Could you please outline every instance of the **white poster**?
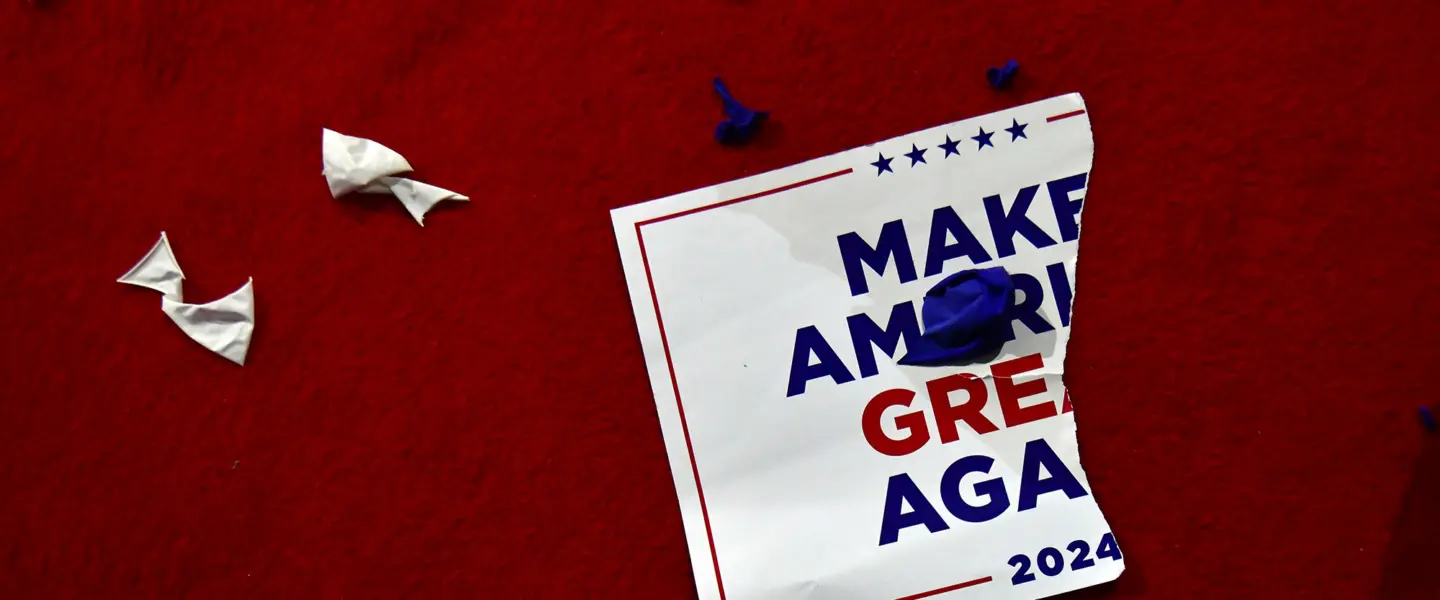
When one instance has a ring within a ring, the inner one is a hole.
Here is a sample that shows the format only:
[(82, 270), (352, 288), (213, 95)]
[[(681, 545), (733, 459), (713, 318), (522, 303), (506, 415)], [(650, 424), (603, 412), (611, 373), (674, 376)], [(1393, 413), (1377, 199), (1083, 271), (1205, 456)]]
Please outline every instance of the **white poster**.
[[(615, 210), (613, 221), (684, 522), (699, 596), (705, 600), (875, 599), (1036, 599), (1112, 580), (1124, 570), (1122, 555), (1081, 468), (1073, 412), (1062, 379), (1075, 288), (1080, 215), (1094, 151), (1089, 122), (1081, 96), (1072, 94), (941, 126), (756, 176)], [(1002, 266), (1010, 281), (1002, 323), (1005, 339), (997, 354), (940, 367), (900, 364), (938, 329), (926, 292), (957, 274)]]

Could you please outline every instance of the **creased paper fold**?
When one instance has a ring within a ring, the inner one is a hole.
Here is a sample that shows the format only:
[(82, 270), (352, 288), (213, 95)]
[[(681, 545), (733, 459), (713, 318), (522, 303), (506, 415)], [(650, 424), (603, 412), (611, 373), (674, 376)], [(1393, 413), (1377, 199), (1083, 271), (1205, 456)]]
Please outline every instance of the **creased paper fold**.
[(323, 174), (334, 199), (352, 192), (372, 194), (393, 194), (420, 225), (424, 226), (424, 217), (438, 202), (446, 200), (469, 201), (468, 197), (439, 187), (395, 175), (414, 170), (405, 158), (393, 150), (372, 140), (344, 135), (329, 129), (322, 129), (322, 144)]
[(244, 365), (255, 325), (253, 279), (249, 280), (239, 289), (217, 300), (202, 304), (190, 304), (183, 301), (182, 283), (184, 276), (170, 246), (166, 233), (162, 232), (159, 240), (143, 258), (116, 281), (162, 292), (162, 311), (190, 338), (206, 348), (239, 365)]

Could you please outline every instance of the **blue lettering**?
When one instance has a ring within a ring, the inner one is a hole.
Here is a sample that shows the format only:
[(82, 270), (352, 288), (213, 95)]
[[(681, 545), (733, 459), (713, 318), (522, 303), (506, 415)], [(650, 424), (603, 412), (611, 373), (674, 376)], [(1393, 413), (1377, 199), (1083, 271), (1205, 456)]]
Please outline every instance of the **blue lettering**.
[(1046, 186), (1060, 230), (1062, 240), (1067, 242), (1078, 239), (1079, 231), (1079, 221), (1078, 217), (1081, 211), (1084, 196), (1071, 201), (1068, 194), (1086, 187), (1087, 173), (1082, 173), (1049, 182)]
[(1024, 324), (1032, 333), (1039, 334), (1053, 331), (1054, 327), (1038, 314), (1044, 300), (1044, 290), (1040, 282), (1034, 277), (1028, 274), (1014, 272), (1011, 276), (1017, 295), (1023, 294), (1024, 298), (1012, 307), (1011, 318), (1011, 339), (1014, 339), (1013, 322), (1017, 320)]
[[(939, 493), (944, 506), (957, 520), (972, 523), (987, 522), (1000, 516), (1012, 506), (1003, 478), (993, 477), (974, 483), (973, 491), (984, 503), (978, 506), (970, 504), (961, 494), (962, 479), (973, 473), (988, 474), (996, 461), (991, 456), (973, 455), (955, 460), (942, 474)], [(1017, 512), (1035, 509), (1039, 496), (1052, 492), (1063, 492), (1070, 499), (1085, 497), (1089, 494), (1042, 437), (1025, 444), (1017, 508)], [(887, 488), (879, 544), (883, 546), (897, 541), (901, 530), (923, 524), (930, 533), (947, 530), (950, 526), (906, 473), (890, 477)], [(1049, 476), (1041, 479), (1042, 467)], [(903, 512), (907, 504), (912, 508), (911, 512)]]
[[(1017, 512), (1036, 508), (1038, 496), (1051, 492), (1063, 491), (1069, 499), (1085, 497), (1088, 493), (1061, 460), (1042, 438), (1027, 442), (1025, 449)], [(1045, 479), (1040, 479), (1040, 470), (1042, 465), (1051, 476)]]
[(868, 285), (862, 264), (867, 265), (879, 276), (883, 276), (890, 261), (894, 259), (901, 283), (912, 281), (916, 279), (915, 267), (902, 221), (896, 220), (883, 224), (877, 244), (872, 248), (855, 231), (840, 235), (837, 239), (842, 260), (852, 295), (857, 296), (868, 293)]
[[(968, 257), (972, 264), (977, 265), (993, 260), (986, 250), (957, 214), (953, 208), (945, 206), (936, 209), (933, 214), (926, 259), (925, 276), (929, 277), (942, 272), (946, 261), (963, 256)], [(956, 243), (952, 245), (947, 244), (947, 234), (954, 237)]]
[(1070, 323), (1071, 304), (1073, 296), (1073, 291), (1063, 262), (1047, 265), (1046, 269), (1059, 313), (1059, 319), (1062, 326), (1068, 327)]
[[(797, 330), (793, 352), (787, 394), (788, 398), (804, 393), (808, 381), (828, 376), (832, 378), (836, 384), (842, 384), (855, 379), (838, 356), (815, 326), (808, 326)], [(816, 364), (810, 364), (810, 358), (813, 353), (820, 361)]]
[(1038, 249), (1053, 245), (1057, 243), (1025, 215), (1039, 187), (1035, 185), (1022, 188), (1008, 213), (1004, 209), (1001, 197), (997, 195), (984, 197), (983, 201), (996, 246), (997, 252), (1001, 258), (1016, 254), (1013, 238), (1017, 232)]
[(988, 473), (994, 462), (992, 457), (976, 455), (962, 458), (954, 462), (943, 474), (940, 486), (941, 499), (950, 513), (962, 521), (975, 523), (984, 522), (999, 516), (1011, 505), (1002, 479), (997, 477), (978, 482), (974, 487), (976, 494), (989, 500), (982, 506), (973, 506), (967, 503), (960, 494), (960, 485), (964, 476), (971, 473)]
[(882, 330), (865, 312), (847, 317), (849, 330), (856, 355), (861, 379), (879, 373), (872, 345), (878, 348), (888, 356), (893, 357), (897, 350), (899, 342), (903, 338), (908, 348), (912, 348), (916, 339), (922, 335), (914, 307), (910, 300), (893, 306), (886, 327)]
[[(881, 527), (879, 545), (883, 546), (897, 541), (900, 530), (917, 525), (924, 525), (930, 533), (946, 530), (950, 527), (906, 473), (890, 477), (888, 485)], [(908, 513), (902, 513), (905, 502), (914, 509)]]

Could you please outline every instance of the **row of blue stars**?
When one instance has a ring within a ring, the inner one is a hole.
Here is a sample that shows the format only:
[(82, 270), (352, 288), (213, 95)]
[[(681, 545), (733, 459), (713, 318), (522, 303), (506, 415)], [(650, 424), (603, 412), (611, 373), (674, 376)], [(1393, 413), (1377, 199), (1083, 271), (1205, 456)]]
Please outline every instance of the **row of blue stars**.
[[(925, 158), (925, 154), (929, 148), (920, 148), (912, 143), (912, 151), (902, 155), (910, 159), (912, 168), (920, 164), (928, 164)], [(988, 146), (994, 148), (991, 138), (996, 132), (987, 132), (980, 126), (978, 135), (970, 137), (977, 143), (977, 152)], [(885, 157), (881, 152), (877, 161), (869, 163), (877, 169), (877, 176), (881, 175), (886, 172), (894, 173), (891, 164), (895, 157)], [(1003, 130), (1012, 135), (1011, 143), (1023, 138), (1028, 139), (1024, 131), (1029, 124), (1020, 124), (1017, 119), (1012, 119), (1012, 126)], [(943, 158), (960, 155), (959, 146), (962, 142), (953, 140), (947, 135), (944, 142), (936, 147), (946, 150)]]

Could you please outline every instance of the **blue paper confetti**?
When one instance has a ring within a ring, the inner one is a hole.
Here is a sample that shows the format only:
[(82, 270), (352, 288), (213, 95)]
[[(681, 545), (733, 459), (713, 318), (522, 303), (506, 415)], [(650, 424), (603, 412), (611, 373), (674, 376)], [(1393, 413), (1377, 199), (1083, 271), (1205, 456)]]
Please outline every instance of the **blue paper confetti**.
[(730, 145), (744, 144), (754, 138), (763, 124), (768, 118), (770, 112), (753, 110), (743, 105), (733, 97), (720, 77), (716, 77), (713, 81), (714, 88), (721, 99), (728, 118), (717, 125), (715, 132), (715, 139), (723, 144)]
[(1009, 86), (1019, 69), (1019, 63), (1015, 60), (1011, 59), (1005, 63), (1003, 67), (992, 67), (987, 70), (987, 79), (992, 87), (996, 89), (1003, 89)]
[(926, 293), (921, 310), (924, 332), (898, 363), (915, 366), (938, 366), (959, 364), (998, 352), (1011, 337), (1009, 315), (1015, 299), (1014, 284), (1003, 266), (984, 269), (962, 271), (945, 278)]

